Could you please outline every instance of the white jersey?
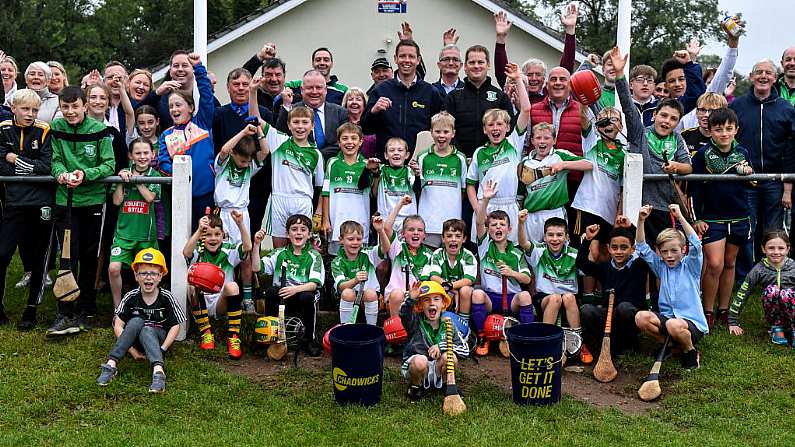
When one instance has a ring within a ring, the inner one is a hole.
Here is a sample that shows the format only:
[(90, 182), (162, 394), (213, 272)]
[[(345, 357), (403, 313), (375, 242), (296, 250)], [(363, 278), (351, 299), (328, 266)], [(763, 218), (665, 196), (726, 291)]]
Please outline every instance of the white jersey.
[(409, 287), (416, 282), (421, 280), (423, 270), (430, 261), (434, 251), (424, 245), (420, 245), (415, 256), (411, 253), (406, 243), (397, 237), (392, 241), (388, 256), (391, 260), (391, 272), (389, 281), (385, 289), (384, 297), (388, 297), (392, 290), (405, 290), (406, 282)]
[(314, 145), (307, 147), (298, 146), (291, 137), (278, 131), (266, 123), (265, 128), (266, 139), (270, 150), (272, 169), (272, 193), (277, 195), (302, 196), (312, 199), (314, 195), (314, 186), (322, 187), (324, 179), (323, 160), (322, 154)]
[(361, 223), (364, 229), (363, 240), (367, 241), (369, 237), (370, 201), (370, 188), (358, 189), (359, 180), (366, 166), (364, 158), (360, 156), (353, 164), (347, 164), (341, 154), (330, 159), (327, 166), (323, 186), (322, 195), (329, 198), (329, 219), (332, 226), (332, 241), (339, 241), (340, 225), (344, 222), (350, 220)]
[(377, 202), (378, 212), (385, 218), (389, 215), (394, 208), (404, 195), (409, 195), (412, 199), (412, 203), (402, 207), (395, 221), (394, 226), (395, 231), (399, 232), (402, 227), (402, 223), (406, 216), (417, 214), (416, 197), (413, 188), (415, 176), (411, 169), (405, 166), (397, 167), (393, 167), (387, 164), (381, 166), (377, 192)]
[[(487, 234), (485, 235), (478, 245), (478, 251), (480, 259), (480, 278), (481, 288), (487, 292), (496, 293), (502, 293), (502, 277), (499, 267), (499, 263), (504, 263), (513, 270), (520, 273), (524, 273), (530, 276), (531, 272), (521, 248), (514, 245), (509, 241), (504, 252), (500, 252), (497, 247)], [(515, 294), (522, 291), (520, 283), (515, 278), (509, 278), (506, 284), (508, 294)]]
[(592, 162), (594, 169), (585, 172), (574, 199), (572, 203), (572, 207), (598, 216), (610, 223), (615, 221), (621, 190), (625, 153), (622, 145), (618, 142), (615, 149), (609, 149), (591, 125), (591, 129), (583, 136), (582, 145), (586, 159)]
[(482, 185), (490, 180), (499, 183), (495, 199), (506, 198), (515, 198), (518, 186), (517, 166), (521, 162), (525, 131), (520, 132), (515, 128), (512, 133), (496, 147), (488, 144), (477, 149), (474, 153), (468, 171), (466, 180), (468, 185), (478, 184), (477, 198), (482, 199)]
[(419, 201), (418, 211), (425, 221), (427, 233), (441, 234), (444, 221), (451, 219), (461, 219), (462, 213), (462, 192), (466, 186), (467, 165), (465, 156), (455, 149), (449, 154), (443, 157), (436, 154), (432, 147), (431, 151), (426, 152), (419, 156), (418, 161), (422, 191)]
[(237, 208), (235, 209), (247, 208), (249, 203), (249, 193), (251, 178), (262, 168), (262, 162), (254, 157), (248, 167), (244, 168), (239, 168), (235, 163), (231, 155), (227, 156), (224, 162), (220, 162), (220, 154), (215, 159), (213, 168), (215, 173), (215, 184), (214, 199), (217, 206), (223, 208)]

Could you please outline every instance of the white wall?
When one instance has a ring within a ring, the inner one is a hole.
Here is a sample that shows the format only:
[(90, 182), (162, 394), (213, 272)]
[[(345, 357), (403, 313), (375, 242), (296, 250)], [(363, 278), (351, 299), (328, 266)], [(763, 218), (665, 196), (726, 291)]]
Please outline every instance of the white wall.
[[(367, 89), (371, 84), (369, 68), (379, 49), (387, 50), (386, 57), (392, 62), (400, 22), (407, 21), (412, 24), (415, 39), (419, 44), (429, 72), (425, 79), (431, 82), (438, 80), (437, 57), (442, 45), (442, 32), (451, 27), (456, 28), (461, 36), (458, 45), (463, 51), (470, 45), (481, 44), (493, 52), (495, 35), (493, 17), (490, 11), (470, 0), (408, 0), (407, 14), (377, 14), (377, 0), (309, 0), (272, 21), (209, 54), (209, 67), (219, 78), (216, 94), (223, 103), (228, 101), (225, 85), (226, 74), (232, 69), (240, 66), (267, 42), (272, 41), (277, 44), (278, 54), (287, 64), (287, 79), (296, 79), (311, 66), (310, 55), (315, 48), (323, 46), (330, 48), (334, 56), (335, 64), (332, 73), (337, 75), (342, 83)], [(550, 66), (558, 65), (560, 52), (528, 34), (514, 25), (508, 39), (508, 55), (511, 61), (519, 63), (530, 57), (540, 58)]]

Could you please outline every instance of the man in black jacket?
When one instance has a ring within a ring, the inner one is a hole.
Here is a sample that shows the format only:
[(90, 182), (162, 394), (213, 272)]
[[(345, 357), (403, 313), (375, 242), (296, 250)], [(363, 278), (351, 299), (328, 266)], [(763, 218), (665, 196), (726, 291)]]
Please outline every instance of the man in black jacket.
[(261, 67), (261, 75), (263, 79), (261, 87), (258, 91), (258, 104), (262, 107), (266, 108), (273, 113), (274, 118), (278, 117), (279, 111), (282, 104), (281, 94), (285, 87), (286, 65), (282, 60), (276, 57), (276, 44), (269, 42), (264, 45), (260, 51), (249, 59), (243, 66), (250, 73), (255, 76)]
[(488, 49), (480, 45), (476, 45), (467, 49), (465, 56), (465, 69), (464, 89), (450, 91), (446, 99), (445, 108), (455, 119), (456, 147), (464, 153), (467, 157), (471, 157), (476, 149), (486, 143), (487, 139), (483, 132), (482, 117), (487, 110), (496, 108), (505, 110), (510, 114), (513, 122), (514, 117), (513, 108), (509, 97), (499, 88), (493, 85), (490, 78), (487, 74), (490, 68)]
[[(0, 232), (0, 324), (9, 323), (4, 310), (3, 300), (7, 268), (18, 246), (21, 254), (32, 260), (32, 271), (27, 305), (18, 324), (19, 330), (31, 330), (36, 324), (36, 308), (41, 299), (42, 283), (47, 270), (45, 256), (48, 246), (53, 241), (46, 236), (52, 234), (52, 207), (54, 199), (54, 185), (47, 183), (6, 183), (5, 188), (3, 217)], [(50, 175), (52, 149), (50, 142), (49, 125), (36, 119), (41, 101), (34, 91), (22, 88), (14, 93), (13, 119), (0, 122), (0, 176)]]

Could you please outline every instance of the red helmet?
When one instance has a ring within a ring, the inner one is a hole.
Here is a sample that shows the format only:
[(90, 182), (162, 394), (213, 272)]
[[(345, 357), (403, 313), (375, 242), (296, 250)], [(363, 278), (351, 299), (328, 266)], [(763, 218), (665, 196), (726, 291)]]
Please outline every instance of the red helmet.
[(199, 262), (191, 265), (188, 270), (188, 283), (193, 286), (206, 293), (219, 293), (224, 285), (225, 279), (225, 274), (223, 270), (214, 264), (207, 262)]
[(498, 314), (489, 314), (485, 321), (482, 335), (486, 340), (493, 341), (503, 340), (503, 329), (505, 322), (505, 316)]
[(383, 330), (384, 328), (387, 343), (394, 345), (399, 345), (405, 343), (408, 338), (407, 333), (399, 316), (392, 316), (384, 321)]
[(330, 355), (331, 353), (330, 334), (332, 330), (339, 326), (341, 326), (341, 324), (336, 324), (326, 331), (324, 335), (322, 340), (323, 348), (326, 353)]
[(601, 85), (592, 70), (582, 70), (574, 73), (570, 78), (571, 89), (578, 101), (583, 105), (588, 106), (597, 102), (602, 93)]

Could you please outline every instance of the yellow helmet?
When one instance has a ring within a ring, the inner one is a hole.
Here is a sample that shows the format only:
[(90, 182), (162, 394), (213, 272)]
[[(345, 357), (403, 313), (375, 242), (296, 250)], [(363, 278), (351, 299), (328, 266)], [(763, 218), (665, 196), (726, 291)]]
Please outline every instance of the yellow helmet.
[(148, 248), (142, 250), (137, 253), (133, 262), (132, 263), (132, 267), (133, 271), (137, 271), (138, 264), (150, 264), (159, 266), (161, 269), (161, 273), (164, 277), (168, 272), (164, 256), (160, 251), (154, 248)]
[(255, 326), (255, 341), (260, 344), (269, 344), (274, 343), (278, 340), (280, 325), (279, 319), (277, 317), (269, 316), (258, 317)]
[(420, 283), (419, 289), (420, 293), (417, 303), (415, 305), (415, 311), (421, 312), (421, 304), (424, 297), (435, 295), (440, 295), (444, 301), (443, 310), (449, 307), (452, 301), (442, 285), (434, 281), (424, 281)]

